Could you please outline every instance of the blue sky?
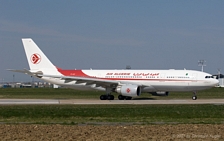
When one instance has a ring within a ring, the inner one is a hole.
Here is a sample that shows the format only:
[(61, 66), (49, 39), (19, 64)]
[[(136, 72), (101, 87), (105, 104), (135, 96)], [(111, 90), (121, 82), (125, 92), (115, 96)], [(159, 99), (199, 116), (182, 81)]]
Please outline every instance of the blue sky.
[(206, 60), (206, 66), (203, 70), (209, 73), (217, 74), (217, 69), (221, 68), (221, 74), (224, 70), (223, 60), (224, 46), (224, 20), (223, 16), (224, 12), (224, 1), (220, 0), (187, 0), (150, 0), (110, 0), (93, 0), (61, 1), (57, 0), (51, 1), (43, 1), (25, 0), (19, 1), (9, 0), (1, 1), (0, 10), (0, 81), (12, 81), (14, 73), (16, 81), (29, 81), (30, 77), (25, 75), (6, 71), (6, 69), (18, 69), (29, 68), (22, 45), (21, 38), (32, 38), (54, 64), (60, 68), (71, 69), (122, 69), (129, 65), (134, 69), (189, 69), (198, 70), (202, 69), (198, 66), (198, 60)]

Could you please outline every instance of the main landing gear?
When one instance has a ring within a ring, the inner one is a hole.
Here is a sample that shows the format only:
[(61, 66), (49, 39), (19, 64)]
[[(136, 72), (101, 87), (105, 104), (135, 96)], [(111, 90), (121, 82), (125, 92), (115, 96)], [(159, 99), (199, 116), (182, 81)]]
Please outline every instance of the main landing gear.
[[(113, 92), (112, 88), (108, 87), (107, 89), (106, 87), (106, 94), (105, 95), (101, 95), (100, 98), (100, 100), (114, 100), (114, 96), (112, 95), (111, 94), (112, 90)], [(118, 95), (118, 99), (121, 100), (131, 100), (132, 98), (132, 97), (120, 95)]]
[(118, 98), (120, 100), (131, 100), (133, 98), (131, 97), (121, 95), (119, 95)]
[(196, 91), (193, 92), (192, 100), (197, 100)]
[[(100, 100), (114, 100), (114, 96), (112, 95), (101, 95), (100, 98)], [(133, 98), (131, 97), (119, 95), (118, 98), (120, 100), (130, 100)]]
[[(109, 94), (110, 95), (102, 95), (100, 96), (100, 100), (114, 100), (114, 96)], [(133, 98), (131, 97), (119, 95), (118, 98), (120, 100), (130, 100)]]
[(114, 100), (114, 96), (112, 95), (101, 95), (100, 98), (100, 100)]
[(112, 95), (111, 94), (112, 88), (108, 87), (106, 89), (106, 94), (105, 95), (101, 95), (100, 98), (100, 100), (114, 100), (114, 96)]

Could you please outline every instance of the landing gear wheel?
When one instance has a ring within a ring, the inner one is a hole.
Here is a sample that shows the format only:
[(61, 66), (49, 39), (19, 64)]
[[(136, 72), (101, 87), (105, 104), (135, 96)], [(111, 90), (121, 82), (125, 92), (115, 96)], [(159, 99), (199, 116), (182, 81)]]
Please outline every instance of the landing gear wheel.
[(118, 98), (120, 100), (124, 100), (125, 97), (121, 95), (119, 95)]
[(114, 100), (114, 96), (112, 95), (108, 95), (107, 99), (110, 100)]
[(101, 95), (100, 98), (100, 100), (114, 100), (114, 96), (112, 95)]
[(118, 98), (120, 100), (131, 100), (132, 98), (133, 97), (119, 95)]
[(131, 97), (126, 96), (125, 99), (127, 100), (131, 100), (133, 98)]
[(197, 100), (197, 96), (192, 96), (192, 100)]
[(106, 95), (101, 95), (100, 98), (100, 100), (107, 100), (108, 98), (108, 96)]

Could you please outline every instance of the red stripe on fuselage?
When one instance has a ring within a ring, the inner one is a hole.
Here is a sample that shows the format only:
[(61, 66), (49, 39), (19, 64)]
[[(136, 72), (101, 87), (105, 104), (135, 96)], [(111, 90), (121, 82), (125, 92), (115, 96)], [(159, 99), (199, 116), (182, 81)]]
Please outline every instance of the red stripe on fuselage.
[(59, 68), (57, 68), (59, 72), (65, 76), (71, 76), (84, 77), (91, 77), (82, 72), (82, 70), (63, 70)]

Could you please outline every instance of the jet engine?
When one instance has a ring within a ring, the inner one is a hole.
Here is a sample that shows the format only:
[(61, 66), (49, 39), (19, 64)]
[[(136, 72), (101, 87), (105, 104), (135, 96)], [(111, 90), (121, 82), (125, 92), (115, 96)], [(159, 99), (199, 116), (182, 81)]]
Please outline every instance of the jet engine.
[(154, 96), (168, 96), (169, 92), (166, 92), (161, 91), (157, 92), (149, 92)]
[(118, 93), (119, 93), (124, 96), (132, 97), (136, 97), (140, 95), (141, 93), (141, 87), (136, 85), (120, 85), (116, 87), (115, 91)]

